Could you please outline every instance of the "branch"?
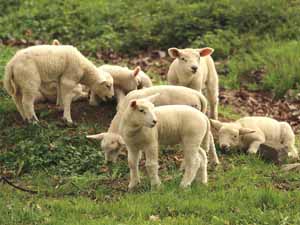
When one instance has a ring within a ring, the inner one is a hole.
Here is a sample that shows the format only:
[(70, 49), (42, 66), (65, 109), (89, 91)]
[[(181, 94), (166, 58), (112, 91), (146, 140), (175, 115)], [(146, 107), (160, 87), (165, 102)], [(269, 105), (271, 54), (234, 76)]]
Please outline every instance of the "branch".
[(38, 191), (26, 189), (27, 188), (20, 187), (14, 184), (5, 177), (4, 176), (0, 176), (0, 182), (2, 179), (4, 183), (6, 183), (11, 186), (15, 188), (16, 189), (26, 192), (27, 192), (31, 194), (37, 194), (38, 192)]

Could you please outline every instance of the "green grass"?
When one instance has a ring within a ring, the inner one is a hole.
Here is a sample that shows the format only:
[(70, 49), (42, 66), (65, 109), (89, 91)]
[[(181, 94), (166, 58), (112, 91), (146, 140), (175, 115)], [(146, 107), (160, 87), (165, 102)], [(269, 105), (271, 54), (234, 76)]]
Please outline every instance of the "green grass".
[[(273, 92), (278, 97), (282, 96), (290, 89), (298, 89), (299, 93), (300, 76), (299, 72), (300, 68), (299, 60), (300, 56), (300, 43), (296, 41), (277, 42), (275, 41), (269, 40), (267, 41), (263, 41), (254, 48), (253, 48), (251, 53), (244, 53), (234, 56), (228, 63), (229, 72), (228, 76), (221, 78), (221, 82), (225, 87), (237, 88), (241, 85), (246, 86), (250, 89), (263, 90)], [(262, 79), (260, 83), (256, 83), (255, 78), (256, 78), (255, 71), (262, 71)]]
[[(265, 162), (254, 156), (232, 154), (220, 157), (222, 164), (215, 170), (209, 169), (209, 182), (208, 186), (194, 184), (189, 190), (180, 190), (179, 185), (182, 175), (178, 168), (180, 163), (173, 159), (176, 150), (161, 149), (161, 165), (160, 176), (163, 182), (162, 190), (151, 191), (144, 166), (141, 166), (142, 184), (132, 194), (127, 191), (129, 177), (127, 164), (124, 158), (116, 165), (104, 166), (104, 158), (98, 142), (86, 140), (85, 135), (106, 130), (109, 122), (113, 115), (112, 106), (106, 104), (101, 107), (105, 111), (99, 111), (83, 103), (75, 103), (72, 108), (75, 115), (75, 120), (79, 125), (75, 127), (64, 127), (59, 120), (61, 116), (56, 109), (44, 107), (38, 107), (37, 113), (41, 121), (39, 125), (27, 125), (22, 122), (10, 97), (1, 89), (0, 94), (0, 173), (12, 177), (13, 182), (29, 189), (38, 191), (38, 195), (33, 195), (16, 190), (4, 183), (0, 183), (0, 224), (10, 225), (33, 224), (106, 224), (246, 224), (300, 224), (300, 174), (296, 172), (284, 173), (277, 166)], [(2, 68), (16, 49), (1, 47), (0, 64)], [(239, 117), (230, 106), (220, 107), (220, 115), (230, 119), (235, 119)], [(152, 76), (159, 82), (162, 82), (153, 72)], [(156, 216), (158, 221), (150, 220), (151, 216)], [(4, 71), (0, 70), (0, 78)]]

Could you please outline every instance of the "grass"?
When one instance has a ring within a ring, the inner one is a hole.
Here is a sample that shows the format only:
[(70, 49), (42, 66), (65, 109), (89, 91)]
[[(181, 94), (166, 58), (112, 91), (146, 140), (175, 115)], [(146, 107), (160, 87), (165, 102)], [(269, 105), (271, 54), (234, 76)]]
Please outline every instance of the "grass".
[[(87, 141), (84, 134), (105, 131), (114, 113), (112, 104), (106, 104), (98, 108), (93, 108), (84, 103), (75, 103), (72, 108), (73, 118), (79, 125), (73, 128), (64, 127), (59, 120), (61, 116), (53, 106), (49, 105), (38, 106), (37, 112), (41, 121), (39, 125), (27, 125), (21, 122), (20, 118), (12, 101), (1, 88), (0, 93), (0, 173), (13, 178), (14, 183), (39, 192), (36, 196), (16, 190), (4, 183), (0, 183), (0, 224), (10, 225), (33, 224), (106, 224), (244, 224), (300, 224), (300, 174), (296, 172), (283, 173), (277, 166), (263, 161), (255, 156), (233, 154), (229, 155), (221, 155), (221, 165), (215, 170), (209, 169), (209, 186), (193, 185), (189, 190), (180, 190), (179, 185), (182, 175), (179, 171), (179, 162), (174, 157), (176, 150), (168, 150), (163, 146), (161, 150), (160, 170), (163, 186), (161, 190), (151, 191), (145, 171), (144, 162), (141, 162), (142, 184), (132, 193), (127, 192), (128, 178), (128, 167), (125, 159), (121, 160), (118, 164), (110, 166), (103, 166), (104, 159), (98, 142)], [(1, 47), (0, 56), (0, 64), (2, 68), (16, 49)], [(239, 115), (235, 114), (233, 107), (220, 107), (221, 116), (231, 119), (237, 119)], [(4, 70), (0, 70), (1, 78)]]

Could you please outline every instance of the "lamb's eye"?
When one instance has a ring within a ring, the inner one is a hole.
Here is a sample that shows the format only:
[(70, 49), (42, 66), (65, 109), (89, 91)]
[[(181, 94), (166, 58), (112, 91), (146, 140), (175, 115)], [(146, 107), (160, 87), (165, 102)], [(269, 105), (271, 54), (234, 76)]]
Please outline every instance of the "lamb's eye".
[(181, 59), (182, 61), (186, 61), (186, 60), (183, 56)]
[(237, 135), (232, 136), (235, 138), (237, 138)]
[(111, 87), (111, 85), (106, 85), (106, 86), (109, 90)]
[(138, 110), (142, 113), (146, 112), (142, 109)]

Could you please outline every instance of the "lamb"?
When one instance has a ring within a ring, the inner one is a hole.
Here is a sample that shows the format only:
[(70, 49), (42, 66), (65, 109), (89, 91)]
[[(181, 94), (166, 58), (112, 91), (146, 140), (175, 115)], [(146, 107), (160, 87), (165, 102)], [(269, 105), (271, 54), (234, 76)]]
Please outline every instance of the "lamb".
[(212, 57), (210, 55), (215, 51), (211, 48), (206, 47), (201, 49), (194, 49), (188, 48), (184, 49), (170, 48), (169, 47), (168, 52), (171, 57), (175, 59), (170, 66), (167, 76), (167, 80), (169, 84), (175, 85), (179, 85), (191, 88), (200, 91), (206, 89), (207, 93), (207, 98), (210, 105), (210, 117), (214, 119), (218, 119), (218, 77)]
[[(87, 138), (101, 140), (101, 148), (104, 152), (106, 162), (116, 162), (117, 159), (122, 150), (126, 148), (122, 139), (120, 135), (119, 128), (119, 124), (123, 113), (129, 103), (131, 99), (137, 99), (147, 97), (157, 93), (161, 94), (155, 98), (154, 104), (155, 106), (170, 105), (187, 105), (192, 106), (203, 112), (206, 112), (207, 106), (207, 102), (204, 96), (200, 92), (181, 86), (164, 85), (160, 86), (155, 86), (148, 88), (133, 91), (128, 94), (124, 99), (120, 105), (119, 109), (111, 122), (110, 126), (107, 132), (93, 135), (88, 135)], [(211, 141), (210, 152), (212, 159), (215, 164), (219, 164), (219, 161), (216, 152), (215, 146), (213, 142), (213, 138), (211, 134)]]
[(114, 82), (114, 85), (115, 89), (120, 89), (125, 95), (131, 91), (137, 89), (139, 83), (139, 79), (137, 77), (140, 71), (140, 68), (138, 67), (133, 70), (127, 69), (129, 68), (114, 65), (110, 65), (106, 64), (108, 65), (103, 65), (98, 68), (100, 69), (109, 73), (110, 73), (113, 78)]
[[(120, 124), (120, 132), (126, 144), (128, 151), (128, 162), (130, 170), (130, 178), (129, 189), (133, 188), (140, 182), (138, 168), (140, 151), (144, 151), (146, 158), (146, 168), (152, 187), (160, 186), (161, 182), (158, 175), (158, 166), (159, 144), (170, 145), (181, 144), (183, 148), (185, 168), (185, 172), (182, 180), (180, 186), (184, 188), (189, 187), (194, 179), (205, 184), (207, 183), (207, 160), (206, 151), (208, 152), (210, 137), (210, 124), (208, 119), (205, 114), (192, 107), (184, 105), (173, 105), (154, 107), (153, 102), (157, 95), (153, 95), (143, 99), (137, 99), (131, 100), (123, 114)], [(205, 149), (201, 147), (204, 143)]]
[[(114, 84), (113, 78), (110, 73), (107, 72), (103, 70), (99, 67), (98, 70), (99, 70), (99, 74), (101, 74), (106, 80), (109, 84), (109, 85), (113, 86)], [(89, 104), (95, 106), (97, 106), (99, 101), (98, 102), (98, 98), (95, 92), (91, 91), (90, 95)], [(118, 93), (119, 93), (114, 87), (114, 91), (116, 95), (117, 93), (117, 101), (119, 101), (119, 99), (122, 99), (122, 95), (121, 98)], [(105, 101), (106, 101), (106, 98), (104, 97), (100, 100)]]
[(100, 97), (112, 97), (114, 93), (114, 89), (101, 75), (93, 63), (86, 58), (73, 46), (61, 45), (41, 45), (31, 47), (18, 51), (12, 59), (8, 63), (5, 69), (4, 86), (7, 91), (13, 98), (19, 112), (24, 120), (33, 121), (39, 121), (34, 110), (34, 101), (39, 95), (41, 86), (50, 82), (58, 82), (58, 98), (64, 109), (63, 119), (69, 123), (73, 122), (71, 118), (71, 103), (73, 96), (73, 90), (78, 83), (85, 85), (93, 91)]
[[(58, 86), (57, 82), (50, 82), (48, 83), (42, 84), (40, 88), (40, 92), (38, 96), (36, 97), (35, 102), (36, 103), (38, 103), (48, 101), (54, 103), (58, 102), (57, 101), (57, 86)], [(72, 93), (73, 92), (72, 102), (74, 101), (78, 101), (86, 99), (88, 99), (88, 91), (86, 91), (84, 86), (80, 84), (79, 84), (73, 89)]]
[(244, 117), (234, 122), (228, 123), (223, 123), (219, 121), (215, 120), (211, 120), (212, 127), (213, 127), (218, 131), (220, 148), (225, 151), (235, 147), (239, 148), (243, 150), (247, 150), (248, 153), (253, 154), (257, 153), (260, 145), (263, 144), (267, 145), (276, 149), (281, 149), (281, 147), (287, 147), (288, 151), (288, 155), (293, 158), (298, 158), (298, 152), (295, 146), (295, 136), (291, 127), (287, 122), (280, 122), (274, 119), (266, 117), (258, 117), (255, 116), (251, 117)]

